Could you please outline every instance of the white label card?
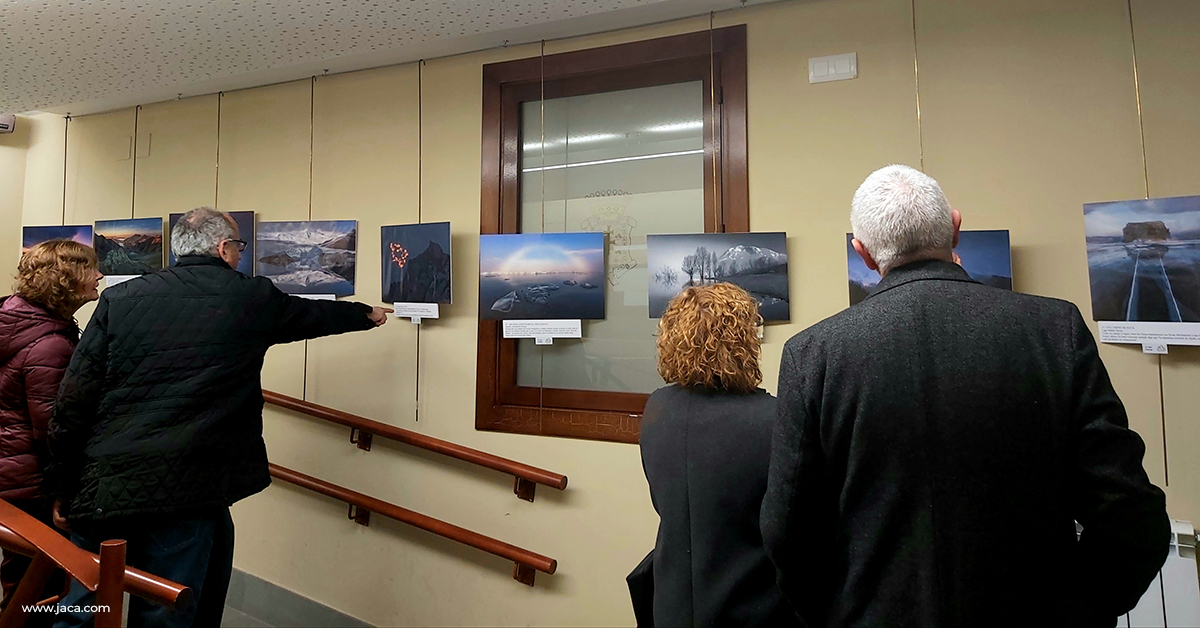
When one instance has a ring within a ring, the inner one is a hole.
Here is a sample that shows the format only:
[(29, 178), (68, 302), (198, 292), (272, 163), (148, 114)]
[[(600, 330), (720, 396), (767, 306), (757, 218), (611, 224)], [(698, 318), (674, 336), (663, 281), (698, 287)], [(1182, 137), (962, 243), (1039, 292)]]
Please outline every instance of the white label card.
[(105, 277), (105, 281), (106, 287), (112, 287), (119, 284), (134, 279), (140, 275), (110, 275)]
[(1200, 323), (1135, 322), (1122, 322), (1100, 321), (1098, 325), (1100, 333), (1100, 341), (1104, 343), (1154, 345), (1175, 345), (1200, 346)]
[(336, 295), (332, 294), (296, 294), (295, 296), (311, 300), (325, 300), (332, 301), (336, 300)]
[[(439, 303), (420, 303), (398, 302), (393, 304), (394, 314), (398, 317), (402, 318), (406, 317), (414, 319), (431, 318), (439, 318)], [(414, 320), (414, 323), (420, 321)]]
[(1142, 343), (1143, 354), (1168, 354), (1168, 345), (1161, 342), (1156, 342), (1154, 343)]
[[(581, 320), (503, 320), (503, 338), (527, 338), (542, 339), (565, 338), (582, 338), (582, 327)], [(543, 344), (541, 341), (536, 344)]]

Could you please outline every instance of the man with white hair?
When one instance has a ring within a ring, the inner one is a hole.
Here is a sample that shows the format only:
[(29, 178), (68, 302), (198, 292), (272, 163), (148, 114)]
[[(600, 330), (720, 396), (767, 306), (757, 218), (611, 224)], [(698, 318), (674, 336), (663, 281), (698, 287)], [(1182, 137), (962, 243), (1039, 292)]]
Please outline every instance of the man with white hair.
[(1110, 626), (1135, 605), (1165, 560), (1170, 532), (1163, 492), (1151, 484), (1141, 465), (1145, 444), (1129, 427), (1124, 407), (1113, 389), (1087, 325), (1073, 303), (983, 286), (953, 262), (961, 219), (932, 178), (905, 166), (889, 166), (870, 175), (854, 195), (851, 212), (855, 251), (883, 278), (866, 300), (796, 335), (785, 346), (780, 371), (777, 421), (761, 522), (766, 549), (777, 568), (780, 586), (803, 621), (812, 626), (950, 626), (1019, 625)]
[[(236, 271), (245, 244), (231, 216), (203, 206), (186, 213), (171, 230), (171, 248), (177, 259), (175, 266), (105, 290), (64, 375), (49, 430), (50, 463), (45, 481), (55, 501), (55, 523), (70, 526), (74, 543), (93, 552), (108, 538), (127, 539), (127, 563), (192, 588), (198, 604), (174, 611), (133, 598), (129, 608), (131, 626), (219, 626), (232, 567), (233, 527), (228, 506), (266, 488), (270, 481), (262, 424), (261, 370), (266, 351), (272, 345), (377, 327), (385, 323), (389, 309), (351, 302), (312, 301), (284, 294), (265, 277), (249, 278)], [(63, 606), (91, 606), (93, 596), (76, 581)], [(59, 614), (59, 625), (80, 625), (90, 619), (85, 613)]]

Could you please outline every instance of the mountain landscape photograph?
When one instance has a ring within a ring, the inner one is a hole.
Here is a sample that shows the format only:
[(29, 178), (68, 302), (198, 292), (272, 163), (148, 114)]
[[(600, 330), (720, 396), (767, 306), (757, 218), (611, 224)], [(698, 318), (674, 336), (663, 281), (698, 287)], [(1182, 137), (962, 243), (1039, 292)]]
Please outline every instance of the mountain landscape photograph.
[(159, 218), (144, 218), (103, 221), (95, 222), (93, 246), (99, 260), (99, 271), (105, 275), (112, 276), (125, 276), (140, 275), (163, 269), (163, 220)]
[(605, 319), (605, 233), (540, 233), (480, 235), (480, 319), (485, 320), (528, 319)]
[(1083, 208), (1093, 316), (1096, 321), (1200, 322), (1200, 196), (1084, 204)]
[(382, 300), (386, 303), (450, 303), (452, 299), (451, 283), (450, 222), (387, 226), (381, 227), (382, 289)]
[[(963, 269), (975, 280), (986, 285), (1012, 291), (1012, 276), (1009, 232), (1005, 230), (972, 230), (961, 231), (959, 245), (953, 250), (959, 255)], [(849, 302), (851, 306), (860, 302), (874, 290), (880, 279), (878, 272), (868, 269), (852, 245), (853, 234), (846, 234), (849, 292)]]
[(647, 236), (647, 256), (650, 275), (649, 288), (649, 318), (660, 318), (672, 298), (688, 287), (726, 282), (741, 286), (758, 301), (760, 314), (764, 320), (790, 320), (786, 232), (765, 232), (761, 233), (717, 233)]
[(58, 239), (70, 240), (89, 247), (93, 247), (93, 229), (91, 225), (82, 225), (78, 226), (25, 226), (22, 230), (22, 255), (34, 246), (42, 242)]
[(264, 222), (258, 224), (256, 236), (256, 275), (269, 278), (280, 290), (290, 294), (331, 294), (340, 297), (354, 295), (357, 241), (357, 222), (352, 220), (342, 221), (310, 221)]
[[(234, 211), (228, 212), (238, 226), (239, 238), (248, 244), (243, 252), (240, 262), (236, 270), (248, 277), (254, 276), (255, 262), (255, 211)], [(182, 213), (171, 213), (169, 217), (169, 233), (173, 231), (176, 224), (183, 215)], [(168, 236), (167, 250), (168, 248), (169, 265), (173, 266), (176, 261), (175, 255), (170, 249)]]

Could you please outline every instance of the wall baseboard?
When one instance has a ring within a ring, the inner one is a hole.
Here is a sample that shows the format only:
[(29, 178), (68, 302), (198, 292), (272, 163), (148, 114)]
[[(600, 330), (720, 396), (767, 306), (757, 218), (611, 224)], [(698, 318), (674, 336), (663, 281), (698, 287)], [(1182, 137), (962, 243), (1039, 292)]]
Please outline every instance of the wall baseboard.
[(261, 626), (292, 627), (373, 628), (367, 623), (253, 575), (234, 569), (232, 573), (226, 603), (226, 610), (223, 625), (229, 627), (257, 628)]

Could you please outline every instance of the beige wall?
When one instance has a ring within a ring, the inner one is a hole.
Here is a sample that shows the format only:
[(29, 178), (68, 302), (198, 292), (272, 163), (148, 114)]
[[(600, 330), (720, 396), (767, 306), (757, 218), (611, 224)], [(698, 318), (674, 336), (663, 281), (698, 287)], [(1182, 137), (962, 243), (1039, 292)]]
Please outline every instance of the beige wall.
[[(542, 489), (532, 505), (511, 496), (511, 479), (378, 441), (368, 454), (347, 443), (348, 431), (267, 408), (265, 432), (271, 460), (559, 559), (559, 572), (529, 589), (510, 580), (511, 564), (377, 517), (367, 529), (347, 521), (344, 505), (279, 484), (235, 507), (238, 567), (363, 619), (382, 625), (627, 625), (633, 623), (623, 577), (652, 545), (657, 519), (649, 503), (636, 446), (478, 432), (473, 429), (482, 64), (538, 54), (535, 44), (444, 59), (160, 104), (73, 120), (64, 134), (61, 120), (37, 116), (26, 139), (0, 137), (0, 168), (17, 168), (24, 150), (24, 190), (0, 194), (1, 225), (58, 223), (62, 215), (65, 136), (68, 220), (160, 215), (215, 201), (223, 210), (256, 210), (260, 220), (357, 219), (361, 236), (356, 300), (379, 302), (379, 225), (406, 223), (421, 220), (453, 222), (454, 304), (420, 330), (400, 320), (377, 331), (274, 348), (263, 372), (266, 387), (568, 474), (572, 485), (565, 493)], [(788, 336), (846, 306), (844, 247), (849, 197), (869, 170), (893, 162), (921, 165), (940, 181), (970, 228), (1010, 228), (1017, 289), (1071, 300), (1090, 312), (1081, 205), (1085, 202), (1200, 193), (1200, 63), (1200, 6), (1188, 0), (1133, 0), (1132, 27), (1125, 0), (1013, 0), (1004, 3), (921, 0), (912, 0), (817, 0), (786, 2), (719, 14), (716, 26), (747, 23), (749, 32), (749, 155), (753, 230), (789, 232), (795, 321), (766, 329), (764, 374), (773, 390), (780, 348)], [(1167, 491), (1173, 516), (1200, 522), (1200, 392), (1200, 350), (1175, 347), (1161, 361), (1130, 347), (1104, 346), (1101, 351), (1136, 428), (1147, 442), (1146, 470)], [(547, 44), (550, 53), (708, 28), (707, 17)], [(853, 51), (859, 54), (858, 80), (810, 86), (805, 79), (807, 57)], [(14, 238), (0, 238), (0, 259), (15, 259)], [(1133, 80), (1136, 40), (1142, 119)]]

